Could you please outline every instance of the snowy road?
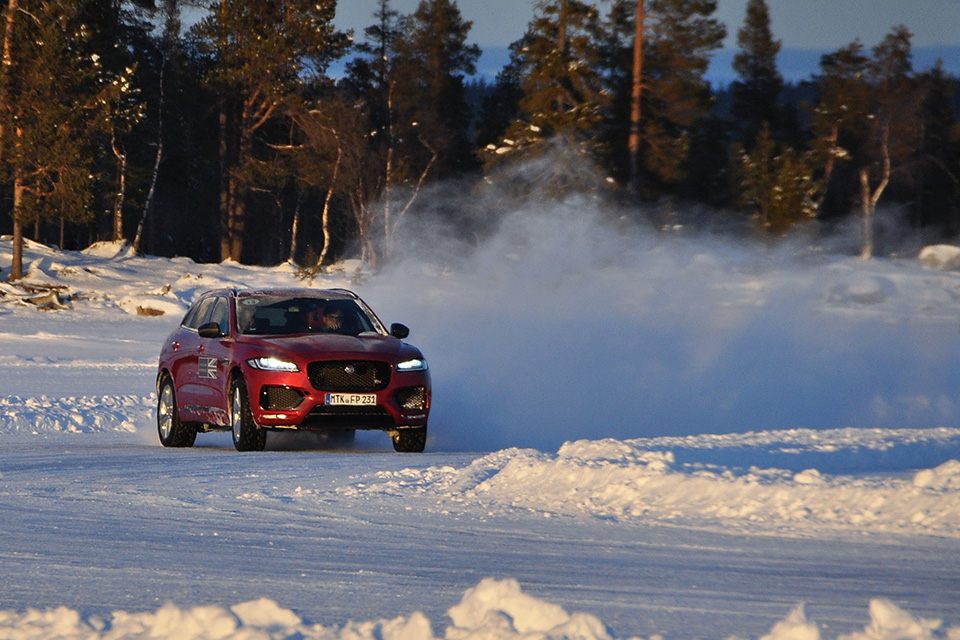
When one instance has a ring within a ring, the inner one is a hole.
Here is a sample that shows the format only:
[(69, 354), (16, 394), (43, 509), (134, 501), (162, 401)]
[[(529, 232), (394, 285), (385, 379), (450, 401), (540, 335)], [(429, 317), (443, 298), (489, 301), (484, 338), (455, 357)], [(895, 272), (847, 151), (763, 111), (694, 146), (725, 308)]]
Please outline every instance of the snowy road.
[(328, 624), (400, 616), (420, 610), (439, 627), (462, 593), (485, 577), (516, 578), (528, 593), (566, 608), (595, 614), (619, 636), (661, 634), (670, 638), (760, 637), (800, 602), (827, 631), (848, 632), (864, 625), (870, 598), (885, 596), (916, 615), (933, 618), (956, 612), (960, 596), (960, 543), (933, 537), (891, 540), (807, 539), (728, 535), (675, 527), (599, 520), (593, 517), (549, 516), (522, 508), (495, 512), (412, 493), (397, 497), (377, 493), (344, 498), (343, 488), (363, 483), (363, 471), (468, 464), (476, 455), (442, 453), (412, 457), (379, 452), (277, 451), (256, 455), (236, 455), (226, 439), (206, 435), (211, 446), (168, 452), (133, 435), (62, 436), (6, 443), (0, 461), (0, 574), (3, 608), (67, 606), (88, 613), (155, 610), (168, 601), (182, 607), (211, 603), (238, 603), (266, 596), (310, 619)]

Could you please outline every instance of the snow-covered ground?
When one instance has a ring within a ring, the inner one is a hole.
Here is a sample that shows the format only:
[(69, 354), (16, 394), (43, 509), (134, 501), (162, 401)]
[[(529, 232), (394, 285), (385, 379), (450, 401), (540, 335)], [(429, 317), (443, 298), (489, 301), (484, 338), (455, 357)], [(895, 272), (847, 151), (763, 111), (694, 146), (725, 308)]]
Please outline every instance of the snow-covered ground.
[[(355, 288), (387, 322), (405, 321), (430, 362), (436, 391), (426, 454), (395, 455), (385, 434), (361, 433), (353, 450), (329, 451), (310, 435), (272, 437), (264, 454), (237, 454), (224, 434), (202, 434), (191, 450), (163, 450), (155, 437), (153, 383), (159, 346), (198, 292), (218, 286), (302, 285), (291, 267), (261, 268), (134, 256), (112, 244), (72, 253), (29, 244), (27, 284), (59, 293), (54, 299), (0, 284), (0, 638), (309, 638), (370, 640), (596, 638), (815, 640), (960, 640), (960, 274), (952, 270), (957, 252), (945, 246), (901, 258), (864, 261), (802, 247), (743, 247), (705, 238), (616, 232), (562, 211), (509, 219), (495, 241), (472, 253), (436, 260), (402, 260), (385, 273), (357, 276), (350, 265), (311, 284)], [(0, 281), (9, 273), (11, 242), (1, 239)]]

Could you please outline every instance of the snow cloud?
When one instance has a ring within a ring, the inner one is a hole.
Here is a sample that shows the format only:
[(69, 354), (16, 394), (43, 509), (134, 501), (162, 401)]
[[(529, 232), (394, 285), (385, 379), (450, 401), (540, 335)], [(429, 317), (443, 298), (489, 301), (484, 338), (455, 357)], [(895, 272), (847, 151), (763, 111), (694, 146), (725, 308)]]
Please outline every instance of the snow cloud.
[(957, 276), (948, 272), (934, 273), (915, 258), (863, 261), (849, 254), (827, 252), (801, 243), (727, 242), (722, 235), (660, 230), (613, 215), (593, 199), (582, 197), (559, 203), (528, 205), (501, 219), (495, 233), (475, 251), (410, 221), (407, 231), (430, 238), (363, 287), (361, 292), (388, 315), (398, 315), (413, 327), (412, 339), (425, 349), (435, 380), (434, 431), (439, 446), (457, 450), (492, 450), (506, 446), (553, 448), (568, 440), (738, 432), (768, 429), (865, 427), (905, 428), (953, 425), (960, 416), (954, 381), (960, 380), (960, 342), (957, 330)]

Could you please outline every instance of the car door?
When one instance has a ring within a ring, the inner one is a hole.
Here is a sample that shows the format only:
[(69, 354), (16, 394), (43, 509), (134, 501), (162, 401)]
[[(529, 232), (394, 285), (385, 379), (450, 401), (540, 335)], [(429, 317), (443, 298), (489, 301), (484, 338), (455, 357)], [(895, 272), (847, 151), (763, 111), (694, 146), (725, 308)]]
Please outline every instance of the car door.
[(227, 296), (219, 295), (214, 298), (209, 313), (202, 324), (216, 323), (219, 327), (221, 336), (216, 338), (198, 335), (198, 342), (196, 350), (197, 363), (198, 403), (204, 407), (205, 421), (223, 425), (229, 423), (227, 404), (231, 349), (232, 344), (229, 300)]
[(198, 359), (200, 342), (197, 329), (209, 315), (214, 301), (213, 296), (202, 299), (196, 303), (195, 311), (188, 315), (171, 346), (174, 352), (170, 366), (175, 385), (179, 408), (183, 419), (189, 421), (203, 421), (202, 412), (204, 393), (198, 379)]

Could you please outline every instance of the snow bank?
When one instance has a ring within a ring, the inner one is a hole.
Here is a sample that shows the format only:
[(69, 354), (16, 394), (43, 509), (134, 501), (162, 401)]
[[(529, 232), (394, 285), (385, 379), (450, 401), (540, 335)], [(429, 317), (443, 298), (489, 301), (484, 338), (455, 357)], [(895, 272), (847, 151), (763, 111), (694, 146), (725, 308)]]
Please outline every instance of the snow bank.
[(85, 433), (122, 432), (133, 433), (141, 426), (152, 422), (156, 404), (156, 395), (144, 396), (127, 395), (88, 397), (51, 397), (45, 395), (37, 397), (25, 397), (14, 396), (0, 397), (0, 434)]
[[(452, 622), (441, 636), (435, 636), (430, 620), (420, 612), (387, 620), (348, 623), (342, 626), (327, 626), (303, 620), (298, 614), (266, 598), (227, 607), (203, 605), (183, 610), (169, 603), (155, 612), (133, 613), (118, 611), (106, 618), (82, 616), (80, 612), (63, 607), (45, 610), (30, 609), (25, 612), (0, 611), (0, 640), (136, 640), (140, 639), (213, 640), (458, 640), (612, 640), (617, 637), (597, 617), (584, 613), (568, 613), (562, 607), (525, 594), (516, 581), (487, 579), (466, 592), (460, 603), (448, 610)], [(942, 621), (917, 618), (885, 599), (873, 599), (869, 608), (871, 620), (862, 631), (837, 636), (839, 640), (931, 640), (944, 637), (954, 640), (960, 636), (960, 627), (942, 628)], [(819, 640), (823, 637), (820, 626), (808, 618), (801, 604), (759, 640)]]
[(918, 258), (928, 268), (943, 270), (955, 270), (960, 268), (960, 247), (949, 245), (932, 245), (923, 248), (919, 254)]
[[(825, 450), (842, 457), (845, 447), (860, 451), (872, 447), (896, 449), (894, 433), (847, 429), (831, 432), (800, 432), (713, 436), (686, 440), (688, 446), (720, 442), (736, 447), (736, 456), (744, 468), (703, 462), (678, 462), (675, 452), (655, 450), (672, 439), (578, 441), (565, 444), (554, 455), (530, 449), (509, 449), (486, 455), (459, 469), (450, 466), (378, 472), (340, 490), (347, 493), (386, 494), (428, 493), (456, 503), (518, 508), (548, 514), (589, 515), (614, 520), (670, 522), (691, 526), (722, 526), (725, 530), (809, 537), (832, 531), (857, 535), (887, 533), (960, 536), (960, 462), (955, 460), (907, 474), (827, 474), (816, 468), (791, 469), (758, 467), (751, 462), (764, 459), (763, 449), (755, 453), (758, 440), (770, 449), (785, 448), (803, 460), (804, 449)], [(902, 433), (904, 439), (938, 444), (942, 454), (957, 453), (960, 432), (957, 428)]]

